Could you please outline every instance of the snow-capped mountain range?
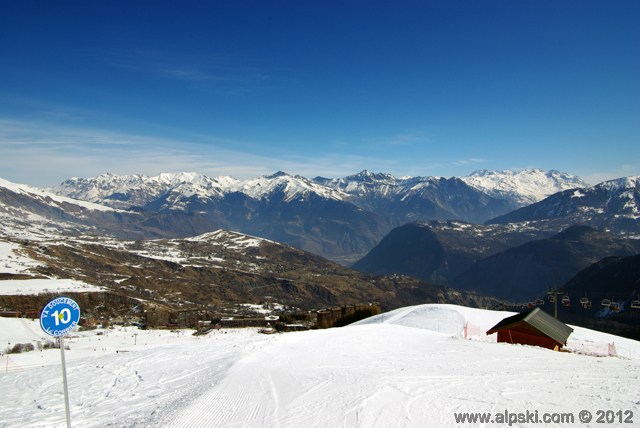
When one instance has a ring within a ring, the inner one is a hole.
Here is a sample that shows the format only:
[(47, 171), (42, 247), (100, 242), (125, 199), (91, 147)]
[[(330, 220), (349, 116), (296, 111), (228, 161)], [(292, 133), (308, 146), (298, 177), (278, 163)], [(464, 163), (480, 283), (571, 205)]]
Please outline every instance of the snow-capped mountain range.
[[(540, 210), (550, 213), (551, 208), (540, 208), (533, 217), (527, 214), (534, 207), (554, 206), (556, 211), (563, 206), (575, 209), (569, 217), (556, 221), (551, 228), (556, 232), (573, 224), (588, 224), (599, 229), (616, 230), (610, 223), (627, 225), (624, 231), (639, 234), (637, 178), (631, 177), (590, 187), (577, 177), (555, 171), (531, 169), (518, 172), (506, 171), (495, 172), (479, 171), (463, 178), (423, 177), (400, 177), (366, 171), (339, 179), (316, 178), (310, 179), (281, 172), (244, 181), (225, 176), (213, 178), (197, 173), (161, 174), (157, 176), (105, 174), (94, 178), (72, 178), (47, 191), (0, 182), (0, 212), (15, 220), (40, 217), (42, 225), (53, 219), (67, 221), (78, 234), (80, 224), (85, 234), (92, 230), (117, 236), (125, 234), (136, 239), (148, 237), (181, 237), (199, 234), (221, 228), (263, 237), (304, 249), (342, 263), (352, 263), (367, 253), (393, 228), (412, 221), (453, 220), (480, 223), (493, 219), (503, 222), (545, 220)], [(516, 208), (517, 217), (506, 217)], [(523, 208), (524, 201), (538, 201)], [(579, 197), (597, 192), (598, 197)], [(569, 200), (558, 205), (559, 198)]]
[[(368, 211), (383, 225), (367, 226), (378, 231), (416, 220), (449, 219), (480, 223), (523, 206), (530, 201), (537, 201), (558, 191), (585, 184), (576, 177), (554, 171), (531, 169), (516, 173), (508, 171), (496, 172), (478, 172), (464, 178), (424, 177), (395, 177), (390, 174), (363, 171), (357, 174), (337, 179), (318, 177), (311, 179), (282, 172), (246, 180), (239, 180), (226, 176), (213, 178), (196, 173), (163, 174), (153, 177), (138, 175), (119, 176), (106, 174), (93, 178), (72, 178), (51, 189), (56, 194), (123, 209), (135, 208), (147, 211), (198, 213), (209, 212), (228, 213), (215, 219), (226, 227), (239, 227), (239, 221), (264, 217), (264, 211), (271, 211), (270, 219), (277, 221), (284, 216), (272, 214), (275, 206), (286, 204), (280, 208), (288, 212), (284, 217), (298, 217), (328, 215), (326, 204), (331, 205), (331, 210), (344, 213), (336, 216), (354, 222), (355, 211)], [(299, 236), (301, 232), (290, 231), (278, 237), (289, 243), (295, 244), (288, 235)], [(245, 224), (240, 230), (250, 233), (262, 233), (263, 227), (247, 229), (253, 225)], [(380, 232), (366, 233), (372, 236)], [(298, 209), (305, 211), (293, 214)]]
[(545, 171), (538, 169), (528, 169), (519, 172), (507, 171), (477, 171), (466, 177), (459, 178), (425, 177), (405, 177), (397, 178), (390, 174), (372, 172), (365, 170), (357, 174), (337, 179), (318, 177), (311, 180), (303, 177), (282, 172), (242, 181), (229, 176), (211, 177), (196, 173), (165, 173), (152, 177), (141, 175), (114, 175), (109, 173), (93, 178), (72, 178), (48, 190), (59, 195), (119, 208), (142, 207), (161, 197), (169, 195), (164, 209), (184, 209), (183, 200), (196, 197), (202, 200), (219, 199), (230, 193), (241, 193), (255, 199), (268, 198), (275, 194), (281, 195), (286, 202), (313, 194), (322, 198), (340, 201), (358, 201), (366, 204), (367, 200), (395, 199), (403, 201), (412, 196), (427, 193), (447, 183), (455, 183), (461, 188), (463, 183), (493, 198), (506, 201), (514, 208), (537, 202), (554, 193), (573, 188), (581, 188), (589, 186), (578, 177), (556, 171)]
[[(459, 179), (468, 185), (494, 198), (508, 201), (518, 206), (522, 206), (537, 202), (554, 193), (568, 189), (588, 187), (588, 184), (579, 177), (553, 170), (547, 171), (539, 169), (527, 169), (519, 171), (504, 170), (500, 171), (494, 171), (480, 170)], [(403, 197), (412, 193), (419, 192), (425, 188), (437, 186), (445, 180), (456, 180), (456, 178), (447, 179), (440, 177), (407, 177), (397, 178), (389, 174), (381, 173), (373, 173), (365, 170), (358, 174), (338, 179), (326, 179), (318, 176), (314, 181), (340, 191), (363, 198), (387, 198), (399, 195)]]
[(545, 171), (540, 169), (526, 169), (521, 171), (513, 171), (509, 170), (497, 171), (480, 170), (462, 178), (467, 184), (496, 198), (511, 200), (522, 206), (538, 202), (555, 193), (569, 189), (590, 187), (579, 177), (554, 170)]
[(262, 199), (276, 193), (283, 194), (285, 202), (310, 194), (314, 194), (327, 199), (344, 200), (347, 195), (312, 182), (304, 177), (290, 175), (283, 172), (242, 181), (229, 176), (211, 177), (202, 174), (190, 172), (164, 173), (151, 177), (140, 175), (115, 175), (108, 173), (92, 178), (72, 178), (48, 190), (54, 193), (85, 201), (90, 201), (112, 207), (130, 208), (134, 206), (143, 207), (161, 198), (167, 199), (161, 209), (184, 209), (186, 201), (195, 197), (203, 201), (223, 198), (226, 194), (241, 193), (255, 199)]

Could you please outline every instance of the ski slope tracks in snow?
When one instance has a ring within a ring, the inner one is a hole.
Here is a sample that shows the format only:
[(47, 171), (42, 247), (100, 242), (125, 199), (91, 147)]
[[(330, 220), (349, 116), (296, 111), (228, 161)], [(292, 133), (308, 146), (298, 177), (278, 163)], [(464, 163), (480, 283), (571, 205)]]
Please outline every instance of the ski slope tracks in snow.
[[(68, 341), (70, 348), (66, 353), (73, 426), (92, 427), (391, 427), (456, 426), (455, 412), (507, 412), (574, 413), (575, 423), (554, 426), (602, 426), (595, 421), (596, 410), (630, 411), (636, 424), (640, 419), (640, 342), (576, 327), (567, 348), (615, 344), (618, 357), (552, 351), (536, 347), (495, 343), (495, 337), (478, 334), (465, 340), (463, 331), (485, 331), (511, 313), (432, 304), (398, 309), (343, 328), (261, 336), (255, 329), (216, 330), (205, 336), (192, 336), (190, 331), (142, 331), (129, 327), (75, 333)], [(58, 349), (3, 356), (0, 365), (0, 390), (4, 391), (0, 414), (0, 427), (57, 427), (65, 424)], [(0, 318), (3, 341), (38, 340), (37, 321)], [(595, 415), (591, 424), (580, 425), (577, 414), (586, 409)]]

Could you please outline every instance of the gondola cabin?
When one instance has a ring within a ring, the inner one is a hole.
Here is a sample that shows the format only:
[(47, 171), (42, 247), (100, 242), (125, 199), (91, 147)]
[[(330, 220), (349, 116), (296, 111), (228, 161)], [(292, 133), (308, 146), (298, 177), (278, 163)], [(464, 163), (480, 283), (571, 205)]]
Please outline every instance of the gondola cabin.
[(566, 342), (573, 329), (536, 307), (530, 311), (521, 313), (504, 319), (489, 330), (487, 331), (487, 335), (497, 333), (497, 341), (500, 342), (538, 346), (550, 349), (559, 349), (566, 345)]

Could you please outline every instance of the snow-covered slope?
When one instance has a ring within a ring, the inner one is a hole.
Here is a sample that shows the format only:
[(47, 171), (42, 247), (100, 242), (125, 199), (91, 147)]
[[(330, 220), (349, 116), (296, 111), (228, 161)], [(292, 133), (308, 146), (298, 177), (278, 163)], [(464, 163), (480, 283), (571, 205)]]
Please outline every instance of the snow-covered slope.
[(553, 170), (546, 171), (534, 168), (517, 171), (506, 170), (498, 171), (479, 170), (461, 179), (471, 186), (488, 194), (498, 198), (512, 200), (519, 206), (525, 206), (540, 201), (550, 195), (559, 192), (570, 189), (588, 187), (588, 184), (576, 176)]
[(85, 283), (81, 281), (69, 279), (46, 278), (36, 279), (6, 280), (0, 281), (0, 295), (16, 296), (17, 295), (31, 295), (46, 294), (75, 293), (98, 292), (105, 291), (104, 288)]
[(64, 204), (73, 205), (90, 210), (99, 211), (114, 211), (113, 209), (100, 204), (90, 203), (83, 199), (76, 199), (69, 197), (61, 196), (58, 194), (26, 185), (13, 183), (0, 178), (0, 189), (5, 189), (19, 195), (25, 195), (31, 198), (37, 199), (53, 207), (61, 208)]
[(26, 255), (21, 245), (4, 239), (5, 238), (0, 238), (0, 274), (29, 274), (34, 269), (38, 267), (43, 266), (42, 263), (36, 261)]
[[(600, 426), (596, 421), (598, 410), (621, 411), (624, 418), (631, 412), (634, 424), (640, 414), (640, 343), (576, 327), (569, 341), (569, 348), (586, 343), (608, 345), (614, 342), (620, 357), (601, 357), (572, 353), (559, 353), (540, 348), (496, 343), (481, 333), (511, 313), (483, 311), (444, 305), (424, 305), (397, 310), (356, 326), (280, 335), (261, 335), (250, 329), (223, 330), (197, 337), (188, 334), (117, 327), (113, 330), (77, 333), (67, 342), (71, 349), (66, 352), (72, 424), (85, 427), (216, 427), (314, 427), (343, 426), (347, 427), (494, 426), (456, 422), (463, 412), (486, 413), (495, 421), (498, 414), (536, 413), (541, 420), (546, 415), (572, 415), (573, 423), (538, 423), (542, 426)], [(0, 378), (4, 404), (0, 408), (0, 427), (38, 427), (65, 426), (59, 350), (45, 350), (1, 357), (0, 365), (5, 371)], [(37, 339), (37, 329), (24, 320), (0, 319), (0, 339), (14, 343)], [(472, 323), (480, 333), (474, 340), (464, 340), (462, 327)], [(580, 424), (580, 411), (589, 411), (593, 417), (590, 423)]]
[(82, 200), (77, 200), (26, 185), (13, 183), (0, 178), (0, 235), (18, 238), (35, 239), (46, 239), (61, 235), (76, 235), (82, 233), (89, 233), (93, 228), (90, 224), (95, 220), (103, 220), (110, 217), (116, 217), (121, 214), (112, 208)]
[[(600, 191), (605, 193), (608, 198), (605, 208), (612, 209), (617, 208), (628, 217), (636, 220), (640, 218), (640, 176), (630, 176), (604, 182), (593, 188), (593, 191), (597, 192)], [(574, 197), (583, 197), (587, 194), (574, 194)]]

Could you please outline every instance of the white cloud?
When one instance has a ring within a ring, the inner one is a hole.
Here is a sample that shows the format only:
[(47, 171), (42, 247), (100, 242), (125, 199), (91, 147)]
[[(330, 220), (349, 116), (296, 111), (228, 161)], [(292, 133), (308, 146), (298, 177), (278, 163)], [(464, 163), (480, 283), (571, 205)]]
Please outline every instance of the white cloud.
[(459, 160), (452, 162), (453, 165), (460, 166), (474, 165), (476, 164), (487, 163), (488, 161), (487, 159), (479, 158), (469, 158), (465, 159)]
[(190, 54), (186, 53), (154, 50), (138, 50), (129, 52), (120, 52), (104, 55), (104, 61), (110, 66), (122, 69), (131, 70), (139, 73), (174, 81), (197, 84), (199, 89), (215, 84), (220, 85), (228, 90), (247, 90), (271, 80), (271, 74), (256, 66), (250, 65), (252, 61), (246, 58), (241, 58), (230, 55), (210, 54)]
[(431, 142), (430, 138), (418, 132), (407, 132), (405, 133), (399, 133), (390, 137), (372, 138), (366, 138), (362, 140), (366, 143), (369, 144), (371, 148), (386, 149), (390, 146), (394, 147), (401, 146), (413, 146)]

